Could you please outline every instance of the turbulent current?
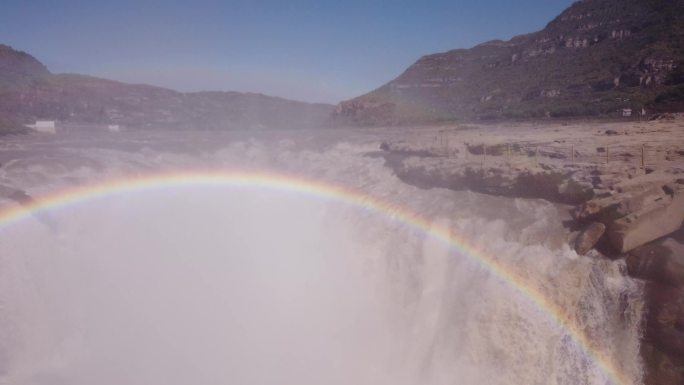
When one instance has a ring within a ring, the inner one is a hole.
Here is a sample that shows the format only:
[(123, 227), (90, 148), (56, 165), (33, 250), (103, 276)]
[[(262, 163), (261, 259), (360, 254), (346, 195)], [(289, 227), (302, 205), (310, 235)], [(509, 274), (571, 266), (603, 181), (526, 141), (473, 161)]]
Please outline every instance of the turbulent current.
[[(38, 197), (70, 188), (135, 175), (182, 170), (268, 172), (345, 188), (415, 213), (476, 245), (478, 253), (464, 254), (431, 234), (393, 216), (337, 199), (262, 186), (201, 186), (190, 183), (109, 194), (44, 211), (20, 221), (0, 225), (0, 384), (22, 385), (179, 385), (326, 384), (411, 385), (416, 384), (503, 385), (618, 384), (596, 357), (600, 356), (629, 384), (640, 384), (642, 368), (639, 357), (641, 286), (624, 276), (622, 262), (578, 256), (564, 243), (566, 208), (539, 200), (508, 199), (440, 189), (419, 189), (401, 182), (374, 153), (380, 143), (372, 139), (312, 141), (213, 137), (208, 133), (189, 144), (156, 138), (123, 137), (94, 145), (80, 141), (40, 143), (25, 138), (12, 145), (16, 155), (0, 169), (0, 183), (23, 189)], [(527, 288), (531, 288), (568, 315), (571, 326), (586, 336), (584, 344), (552, 312), (529, 297)], [(483, 255), (525, 279), (523, 284), (512, 282), (479, 262)]]

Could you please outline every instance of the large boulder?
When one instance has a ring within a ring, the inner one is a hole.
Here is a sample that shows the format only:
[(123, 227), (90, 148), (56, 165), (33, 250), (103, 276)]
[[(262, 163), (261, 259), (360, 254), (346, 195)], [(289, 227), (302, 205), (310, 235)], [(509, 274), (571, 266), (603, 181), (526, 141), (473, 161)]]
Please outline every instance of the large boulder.
[(575, 242), (575, 251), (580, 255), (586, 255), (596, 244), (604, 233), (606, 228), (605, 224), (598, 222), (593, 222), (581, 233), (580, 233)]
[(670, 195), (664, 193), (657, 198), (650, 198), (652, 202), (645, 202), (635, 211), (608, 223), (606, 234), (613, 247), (620, 253), (624, 253), (644, 244), (669, 234), (679, 229), (684, 218), (684, 192), (677, 190)]

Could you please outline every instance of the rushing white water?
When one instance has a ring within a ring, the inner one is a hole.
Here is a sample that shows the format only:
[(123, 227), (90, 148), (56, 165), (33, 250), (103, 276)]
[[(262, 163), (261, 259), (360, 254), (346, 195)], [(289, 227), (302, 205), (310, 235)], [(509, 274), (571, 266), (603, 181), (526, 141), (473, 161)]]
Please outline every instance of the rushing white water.
[[(57, 224), (54, 230), (33, 218), (0, 230), (0, 383), (21, 385), (254, 384), (540, 384), (610, 384), (605, 374), (544, 309), (538, 307), (506, 281), (431, 236), (385, 216), (337, 201), (264, 189), (188, 187), (113, 195), (49, 213)], [(5, 170), (1, 178), (43, 193), (66, 185), (159, 169), (212, 168), (268, 169), (344, 186), (411, 209), (473, 241), (484, 253), (525, 276), (529, 283), (572, 315), (575, 323), (633, 384), (640, 384), (639, 339), (640, 287), (621, 273), (621, 263), (577, 255), (562, 244), (561, 208), (542, 201), (515, 200), (442, 190), (420, 190), (397, 180), (379, 159), (362, 155), (377, 146), (340, 143), (321, 151), (297, 149), (292, 142), (265, 144), (256, 141), (233, 143), (220, 150), (195, 154), (148, 150), (132, 153), (101, 149), (73, 150), (103, 166), (73, 168), (56, 163)]]

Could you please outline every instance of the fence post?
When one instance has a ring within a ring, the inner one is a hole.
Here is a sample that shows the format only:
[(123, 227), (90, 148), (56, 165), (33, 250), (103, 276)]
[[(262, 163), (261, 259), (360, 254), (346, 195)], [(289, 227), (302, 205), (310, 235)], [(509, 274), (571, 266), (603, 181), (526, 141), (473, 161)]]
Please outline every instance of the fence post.
[(571, 157), (573, 166), (575, 163), (575, 147), (573, 144), (571, 147), (571, 153), (572, 151)]
[(539, 146), (536, 146), (535, 149), (535, 162), (538, 166), (539, 161), (538, 163), (538, 160)]
[(641, 167), (644, 168), (645, 168), (645, 147), (642, 143), (641, 150)]
[(441, 130), (439, 133), (439, 146), (441, 147), (441, 151), (446, 155), (445, 137), (443, 132)]
[(609, 162), (609, 146), (607, 145), (605, 146), (606, 160), (606, 164), (610, 163)]
[(482, 167), (484, 168), (486, 160), (486, 146), (484, 143), (482, 146), (483, 150), (483, 152)]
[(507, 143), (507, 162), (510, 163), (511, 154), (510, 147), (510, 143)]

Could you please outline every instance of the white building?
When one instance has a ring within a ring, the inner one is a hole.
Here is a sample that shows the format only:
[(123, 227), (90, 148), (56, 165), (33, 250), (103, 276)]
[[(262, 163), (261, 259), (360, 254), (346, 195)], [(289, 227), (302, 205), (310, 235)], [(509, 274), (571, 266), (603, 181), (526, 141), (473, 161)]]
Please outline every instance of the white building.
[(632, 109), (630, 108), (626, 108), (622, 109), (622, 116), (625, 117), (631, 117), (632, 115)]
[(45, 133), (56, 134), (56, 125), (55, 121), (36, 121), (36, 123), (32, 125), (28, 125), (28, 127), (38, 132)]
[(109, 132), (115, 132), (113, 133), (120, 132), (121, 129), (119, 125), (113, 124), (109, 125), (108, 124), (107, 128)]

